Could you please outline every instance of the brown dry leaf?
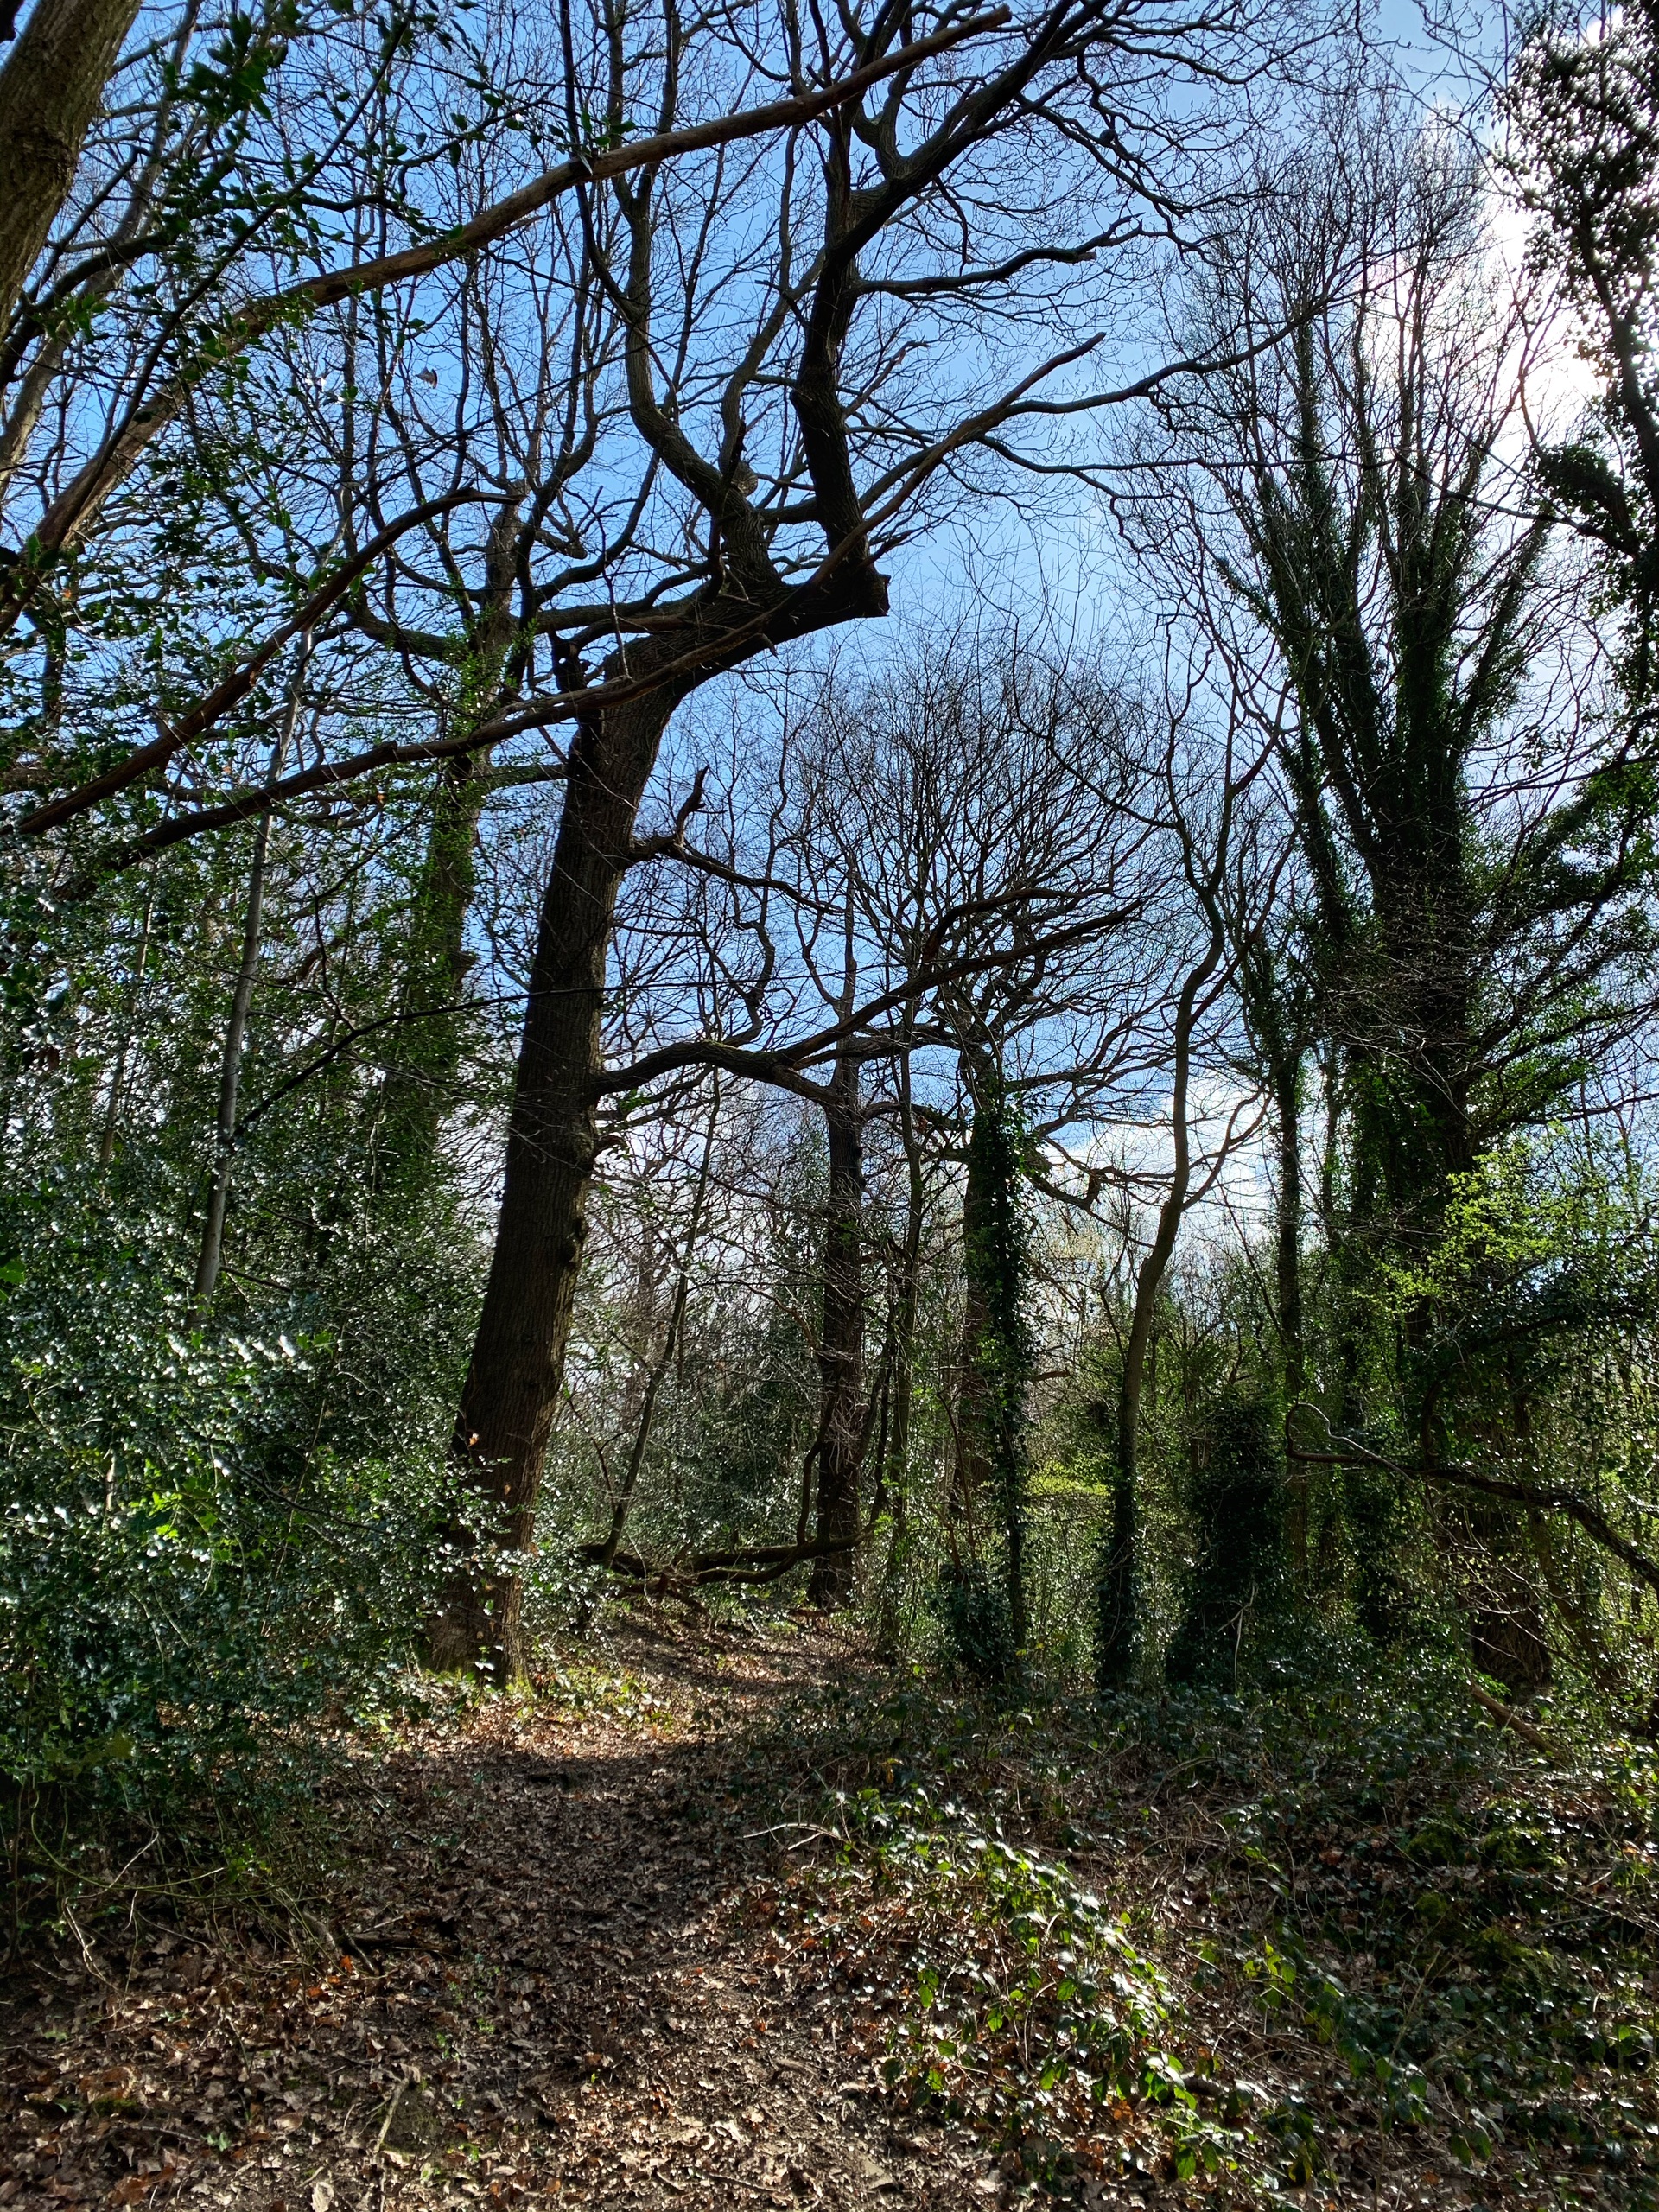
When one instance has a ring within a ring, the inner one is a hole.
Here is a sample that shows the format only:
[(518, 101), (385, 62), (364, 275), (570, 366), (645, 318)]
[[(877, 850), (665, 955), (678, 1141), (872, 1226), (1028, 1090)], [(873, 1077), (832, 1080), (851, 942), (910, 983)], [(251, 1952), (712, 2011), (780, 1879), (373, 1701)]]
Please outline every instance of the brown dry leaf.
[[(319, 1914), (352, 1939), (419, 1929), (419, 1947), (381, 1941), (359, 1970), (319, 1974), (315, 1957), (188, 1929), (167, 1955), (145, 1948), (106, 1983), (48, 1962), (0, 2011), (0, 2206), (52, 2203), (48, 2155), (84, 2177), (83, 2204), (164, 2203), (187, 2212), (440, 2211), (444, 2206), (589, 2206), (633, 2212), (738, 2205), (738, 2188), (870, 2212), (900, 2185), (871, 2151), (905, 2155), (912, 2203), (938, 2212), (995, 2198), (1004, 2179), (984, 2173), (990, 2147), (946, 2116), (906, 2108), (900, 2138), (879, 2076), (886, 2031), (838, 1977), (836, 1948), (807, 1916), (832, 1901), (836, 1870), (787, 1859), (742, 1834), (815, 1809), (804, 1791), (779, 1813), (733, 1802), (738, 1770), (777, 1707), (800, 1685), (845, 1680), (857, 1654), (830, 1632), (747, 1647), (743, 1666), (708, 1691), (709, 1662), (731, 1639), (641, 1630), (621, 1659), (678, 1717), (630, 1718), (626, 1709), (455, 1710), (346, 1777), (328, 1801), (346, 1871)], [(1101, 1870), (1131, 1901), (1173, 1886), (1187, 1912), (1225, 1913), (1225, 1868), (1217, 1852), (1178, 1854), (1154, 1829)], [(1379, 2174), (1380, 2212), (1470, 2202), (1470, 2184), (1448, 2170), (1443, 2145), (1395, 2140)], [(891, 1920), (851, 1915), (836, 1939), (861, 1945), (860, 1975), (898, 1974), (922, 1933), (917, 1911), (895, 1897)], [(1265, 2074), (1268, 2057), (1222, 2016), (1195, 2018), (1220, 2079)], [(1092, 2201), (1116, 2212), (1153, 2202), (1145, 2177), (1109, 2163)], [(1163, 2179), (1155, 2190), (1161, 2212), (1197, 2212), (1224, 2199)], [(1125, 2104), (1095, 2119), (1114, 2162), (1140, 2118)], [(93, 2093), (143, 2100), (143, 2116), (92, 2113)], [(1329, 2091), (1313, 2067), (1341, 2061), (1297, 2050), (1311, 2103)], [(408, 2106), (376, 2159), (374, 2144), (399, 2082)], [(1584, 2204), (1618, 2212), (1618, 2201), (1587, 2177)], [(1354, 2180), (1338, 2204), (1371, 2205), (1371, 2187)], [(73, 2101), (79, 2110), (25, 2102), (29, 2089)], [(1472, 2194), (1501, 2204), (1498, 2176)], [(550, 1770), (557, 1787), (519, 1785)]]

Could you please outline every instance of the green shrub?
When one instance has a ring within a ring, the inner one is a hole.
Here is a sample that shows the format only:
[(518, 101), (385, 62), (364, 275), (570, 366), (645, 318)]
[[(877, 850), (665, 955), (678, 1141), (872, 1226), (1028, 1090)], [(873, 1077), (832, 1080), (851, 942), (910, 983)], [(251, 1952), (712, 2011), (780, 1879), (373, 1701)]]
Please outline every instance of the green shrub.
[(942, 1566), (929, 1605), (940, 1626), (947, 1663), (952, 1671), (982, 1685), (993, 1686), (1012, 1681), (1019, 1669), (1019, 1658), (1006, 1589), (976, 1560), (962, 1564), (948, 1561)]
[(446, 1517), (442, 1454), (416, 1428), (387, 1431), (380, 1453), (348, 1455), (329, 1434), (328, 1395), (351, 1392), (338, 1375), (339, 1332), (301, 1322), (327, 1318), (291, 1300), (294, 1329), (205, 1332), (192, 1325), (164, 1212), (98, 1203), (99, 1192), (63, 1181), (7, 1209), (10, 1285), (0, 1309), (0, 1421), (3, 1421), (4, 1498), (0, 1509), (0, 1768), (18, 1821), (71, 1838), (113, 1818), (189, 1839), (257, 1827), (311, 1783), (332, 1724), (375, 1707), (407, 1662), (430, 1580), (443, 1565), (435, 1537)]
[(1172, 1682), (1234, 1681), (1241, 1654), (1255, 1631), (1281, 1609), (1284, 1587), (1282, 1459), (1270, 1405), (1257, 1396), (1234, 1395), (1217, 1405), (1190, 1484), (1189, 1505), (1196, 1544), (1194, 1574), (1186, 1609), (1166, 1655), (1166, 1671)]

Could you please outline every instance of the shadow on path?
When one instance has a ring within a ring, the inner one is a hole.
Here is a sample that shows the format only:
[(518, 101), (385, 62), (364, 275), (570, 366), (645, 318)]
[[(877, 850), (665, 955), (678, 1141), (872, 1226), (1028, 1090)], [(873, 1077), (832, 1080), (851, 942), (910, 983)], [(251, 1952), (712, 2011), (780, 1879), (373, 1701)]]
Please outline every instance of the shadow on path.
[(858, 1669), (856, 1650), (828, 1630), (767, 1639), (643, 1624), (619, 1638), (591, 1682), (578, 1675), (534, 1712), (498, 1705), (416, 1735), (384, 1762), (356, 1767), (326, 1808), (347, 1844), (340, 1884), (292, 1948), (211, 1941), (200, 1927), (161, 1930), (132, 1953), (41, 1969), (0, 2009), (0, 2205), (193, 2203), (257, 2212), (356, 2212), (466, 2203), (984, 2205), (998, 2189), (979, 2152), (895, 2134), (873, 2084), (838, 2062), (836, 2012), (827, 1993), (797, 2000), (785, 1972), (766, 1963), (747, 1891), (779, 1854), (733, 1785), (784, 1699)]

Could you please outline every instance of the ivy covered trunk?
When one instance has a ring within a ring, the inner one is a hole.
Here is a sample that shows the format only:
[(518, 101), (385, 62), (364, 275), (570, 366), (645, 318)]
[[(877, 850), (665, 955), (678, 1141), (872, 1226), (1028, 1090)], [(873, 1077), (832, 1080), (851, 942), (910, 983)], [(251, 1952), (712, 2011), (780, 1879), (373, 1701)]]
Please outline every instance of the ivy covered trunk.
[[(455, 1096), (465, 1050), (467, 1015), (461, 1002), (472, 960), (467, 939), (476, 883), (476, 845), (491, 781), (492, 749), (486, 746), (445, 759), (434, 792), (427, 846), (411, 908), (400, 1011), (403, 1017), (380, 1103), (377, 1173), (381, 1185), (417, 1193), (431, 1184), (443, 1119)], [(505, 504), (489, 533), (481, 602), (469, 630), (462, 687), (455, 717), (460, 734), (482, 726), (504, 703), (504, 686), (518, 639), (512, 606), (520, 530), (518, 503)]]
[(815, 1561), (808, 1591), (813, 1603), (827, 1607), (845, 1602), (853, 1590), (861, 1518), (860, 1481), (865, 1438), (863, 1353), (865, 1309), (862, 1247), (863, 1163), (858, 1060), (850, 1048), (842, 1048), (824, 1106), (829, 1154), (819, 1351), (820, 1410), (817, 1471), (817, 1541), (827, 1549)]
[[(1303, 1397), (1306, 1373), (1301, 1276), (1302, 1203), (1300, 1146), (1303, 1068), (1300, 1050), (1277, 1058), (1272, 1070), (1278, 1157), (1275, 1233), (1275, 1289), (1285, 1407), (1287, 1411)], [(1287, 1469), (1286, 1529), (1292, 1567), (1299, 1586), (1306, 1583), (1309, 1569), (1309, 1485), (1306, 1465), (1296, 1464)]]
[(429, 1182), (436, 1164), (443, 1116), (454, 1098), (464, 1052), (466, 1016), (461, 1002), (471, 963), (466, 938), (476, 880), (475, 847), (489, 781), (487, 755), (463, 754), (446, 761), (435, 793), (426, 851), (412, 908), (403, 994), (403, 1022), (381, 1097), (377, 1145), (377, 1179), (383, 1187), (417, 1191)]
[(1028, 1234), (1023, 1199), (1023, 1132), (999, 1074), (995, 1069), (981, 1083), (969, 1144), (969, 1183), (974, 1204), (964, 1211), (964, 1253), (969, 1337), (967, 1345), (972, 1427), (962, 1424), (985, 1469), (996, 1526), (1011, 1669), (1022, 1663), (1028, 1640), (1026, 1574), (1027, 1393), (1035, 1352), (1025, 1306), (1028, 1272)]
[(974, 1255), (982, 1247), (993, 1201), (986, 1178), (990, 1163), (984, 1149), (970, 1141), (963, 1197), (962, 1227), (964, 1281), (948, 1534), (958, 1568), (979, 1560), (985, 1544), (991, 1478), (990, 1422), (984, 1371), (980, 1354), (988, 1323), (983, 1272), (975, 1265)]
[(1187, 1502), (1195, 1543), (1194, 1573), (1185, 1612), (1166, 1656), (1167, 1678), (1175, 1682), (1204, 1681), (1236, 1690), (1254, 1630), (1274, 1624), (1283, 1597), (1282, 1523), (1285, 1504), (1281, 1449), (1272, 1406), (1243, 1386), (1233, 1386), (1220, 1400), (1202, 1440), (1189, 1480)]
[(1110, 1514), (1096, 1595), (1096, 1678), (1103, 1688), (1118, 1686), (1130, 1680), (1138, 1660), (1140, 1639), (1139, 1588), (1138, 1434), (1141, 1396), (1149, 1331), (1138, 1332), (1132, 1324), (1118, 1390), (1114, 1431)]

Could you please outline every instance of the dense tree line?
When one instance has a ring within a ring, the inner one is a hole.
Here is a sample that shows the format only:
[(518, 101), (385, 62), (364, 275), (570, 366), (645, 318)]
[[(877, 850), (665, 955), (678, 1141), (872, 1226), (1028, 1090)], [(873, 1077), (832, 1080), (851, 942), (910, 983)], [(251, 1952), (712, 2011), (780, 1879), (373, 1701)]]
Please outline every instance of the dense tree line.
[(1567, 1675), (1628, 1715), (1655, 1696), (1651, 1506), (1654, 566), (1659, 408), (1648, 356), (1656, 89), (1651, 11), (1542, 27), (1475, 111), (1425, 111), (1351, 19), (1209, 0), (1068, 0), (1044, 11), (637, 8), (213, 11), (35, 0), (0, 70), (3, 714), (3, 1742), (20, 1806), (250, 1804), (283, 1787), (311, 1721), (392, 1696), (413, 1662), (509, 1681), (610, 1604), (802, 1603), (861, 1616), (880, 1655), (925, 1654), (977, 1681), (1225, 1681), (1358, 1638), (1455, 1647), (1478, 1696), (1522, 1699)]

